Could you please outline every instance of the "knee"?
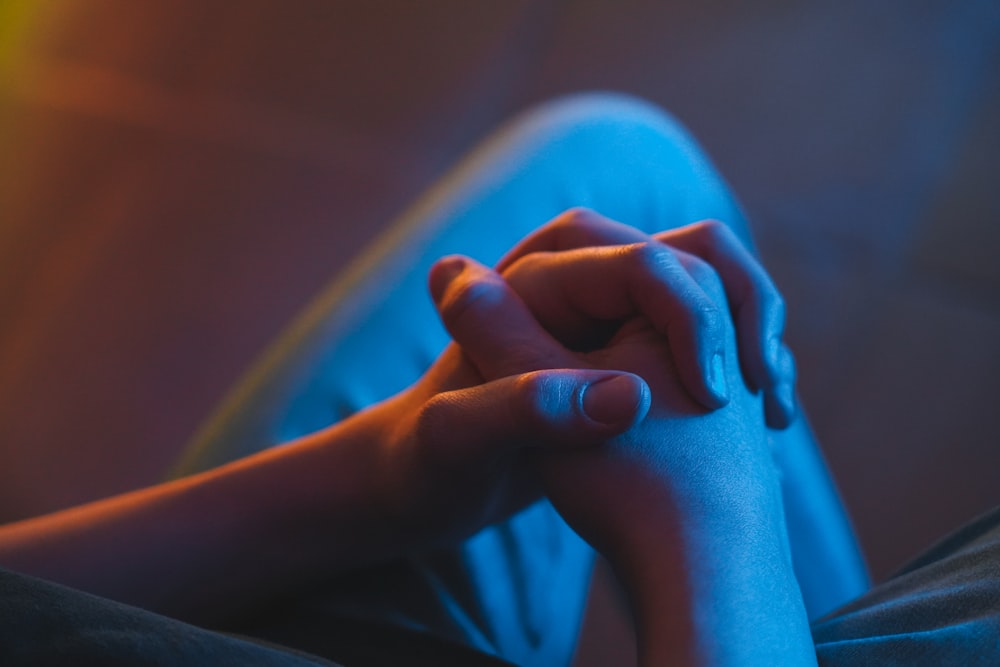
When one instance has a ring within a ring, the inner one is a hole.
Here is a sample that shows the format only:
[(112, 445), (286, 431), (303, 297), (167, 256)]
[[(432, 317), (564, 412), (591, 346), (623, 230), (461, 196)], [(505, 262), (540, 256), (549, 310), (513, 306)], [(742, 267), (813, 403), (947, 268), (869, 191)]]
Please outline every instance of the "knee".
[(588, 92), (558, 98), (527, 113), (526, 122), (543, 132), (542, 143), (560, 155), (559, 166), (574, 170), (593, 196), (578, 202), (595, 208), (608, 216), (633, 225), (648, 232), (672, 228), (700, 220), (713, 219), (724, 221), (748, 247), (753, 247), (750, 231), (739, 205), (710, 159), (684, 125), (669, 113), (651, 102), (625, 94), (609, 92)]
[(644, 152), (651, 154), (673, 154), (693, 163), (702, 162), (704, 158), (693, 137), (680, 121), (656, 104), (635, 96), (615, 92), (598, 91), (571, 94), (551, 100), (529, 110), (520, 118), (524, 124), (559, 141), (589, 145), (600, 143), (603, 155), (613, 154), (617, 151)]
[(587, 205), (606, 215), (649, 232), (672, 228), (707, 218), (723, 219), (749, 246), (749, 234), (739, 208), (723, 180), (687, 129), (669, 113), (652, 103), (629, 95), (606, 92), (592, 92), (571, 95), (553, 100), (529, 111), (515, 121), (513, 139), (520, 149), (538, 155), (546, 155), (545, 168), (560, 175), (554, 180), (568, 183), (569, 205)]

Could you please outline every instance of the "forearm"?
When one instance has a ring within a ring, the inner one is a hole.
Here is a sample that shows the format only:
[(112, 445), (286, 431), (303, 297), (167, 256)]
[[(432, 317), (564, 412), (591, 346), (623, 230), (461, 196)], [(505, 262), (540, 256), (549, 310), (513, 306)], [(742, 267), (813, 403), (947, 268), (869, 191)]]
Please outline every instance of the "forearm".
[(366, 523), (373, 519), (364, 512), (371, 492), (370, 451), (362, 430), (350, 422), (319, 435), (195, 476), (117, 496), (56, 513), (0, 527), (0, 565), (142, 607), (196, 621), (213, 620), (270, 595), (285, 591), (318, 574), (349, 566), (375, 552), (378, 538)]
[(637, 540), (626, 557), (617, 557), (613, 563), (630, 596), (635, 617), (640, 664), (650, 666), (668, 664), (699, 665), (814, 665), (815, 657), (802, 598), (792, 570), (777, 480), (773, 475), (763, 487), (752, 480), (760, 476), (749, 475), (708, 493), (708, 485), (697, 496), (680, 491), (670, 498), (671, 513), (661, 516), (659, 531), (646, 530), (645, 539)]

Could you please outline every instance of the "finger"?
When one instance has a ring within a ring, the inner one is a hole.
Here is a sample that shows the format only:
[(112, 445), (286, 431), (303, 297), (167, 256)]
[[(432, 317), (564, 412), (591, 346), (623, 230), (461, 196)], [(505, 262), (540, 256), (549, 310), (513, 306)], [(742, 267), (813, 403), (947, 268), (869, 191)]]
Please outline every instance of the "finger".
[(785, 429), (794, 421), (797, 411), (797, 402), (795, 396), (795, 389), (796, 371), (794, 358), (787, 346), (782, 345), (779, 355), (779, 363), (781, 374), (783, 379), (773, 386), (764, 390), (764, 401), (766, 424), (773, 429)]
[(745, 378), (753, 389), (770, 389), (782, 383), (794, 386), (794, 377), (790, 377), (783, 371), (781, 355), (782, 339), (785, 323), (785, 310), (784, 301), (769, 275), (729, 228), (717, 221), (707, 221), (654, 235), (657, 240), (699, 257), (712, 265), (722, 280), (736, 327), (739, 355)]
[(590, 209), (578, 207), (566, 211), (525, 238), (504, 256), (496, 266), (496, 270), (501, 273), (517, 260), (528, 254), (538, 252), (552, 252), (593, 246), (624, 245), (651, 241), (651, 237), (636, 228), (610, 219)]
[(629, 373), (591, 370), (545, 370), (507, 377), (468, 388), (437, 394), (424, 405), (418, 418), (417, 434), (422, 450), (434, 459), (434, 463), (465, 470), (476, 461), (489, 461), (520, 448), (576, 448), (597, 445), (628, 430), (645, 416), (650, 404), (650, 389), (640, 377)]
[(479, 372), (488, 380), (549, 368), (576, 367), (580, 362), (546, 331), (517, 294), (496, 272), (466, 257), (455, 255), (440, 259), (429, 271), (429, 288), (445, 328)]
[(692, 277), (671, 249), (655, 242), (628, 245), (584, 248), (555, 253), (531, 253), (512, 264), (503, 277), (514, 288), (543, 327), (561, 341), (594, 343), (579, 336), (579, 331), (594, 330), (594, 323), (620, 320), (637, 315), (645, 316), (656, 330), (667, 337), (682, 384), (694, 398), (713, 410), (729, 401), (725, 370), (727, 323), (725, 313)]

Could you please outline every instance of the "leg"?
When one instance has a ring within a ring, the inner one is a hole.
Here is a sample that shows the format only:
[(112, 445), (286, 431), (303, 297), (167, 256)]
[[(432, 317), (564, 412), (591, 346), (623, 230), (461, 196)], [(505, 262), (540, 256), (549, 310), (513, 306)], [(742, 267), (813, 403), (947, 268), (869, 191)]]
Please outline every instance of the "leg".
[[(205, 469), (323, 427), (412, 383), (448, 341), (423, 287), (430, 264), (444, 254), (462, 252), (490, 265), (531, 230), (568, 208), (587, 205), (608, 216), (652, 232), (707, 218), (726, 220), (749, 244), (749, 230), (728, 190), (693, 141), (672, 119), (648, 104), (615, 95), (584, 95), (546, 105), (515, 120), (488, 140), (392, 226), (377, 243), (340, 275), (262, 357), (201, 430), (175, 469), (174, 477)], [(402, 345), (380, 346), (388, 335), (398, 342), (403, 331)]]
[[(571, 206), (586, 206), (650, 232), (710, 217), (727, 221), (749, 243), (747, 227), (727, 189), (690, 137), (663, 113), (647, 104), (618, 96), (589, 94), (553, 103), (517, 119), (467, 159), (340, 277), (269, 351), (203, 429), (175, 472), (186, 475), (315, 430), (396, 392), (415, 380), (448, 340), (425, 293), (424, 282), (430, 263), (446, 253), (463, 252), (489, 264), (535, 227)], [(333, 593), (301, 616), (316, 619), (324, 613), (395, 619), (402, 624), (429, 628), (520, 664), (555, 665), (568, 663), (575, 643), (592, 559), (591, 553), (544, 502), (509, 521), (486, 530), (454, 550), (392, 568), (335, 582)]]

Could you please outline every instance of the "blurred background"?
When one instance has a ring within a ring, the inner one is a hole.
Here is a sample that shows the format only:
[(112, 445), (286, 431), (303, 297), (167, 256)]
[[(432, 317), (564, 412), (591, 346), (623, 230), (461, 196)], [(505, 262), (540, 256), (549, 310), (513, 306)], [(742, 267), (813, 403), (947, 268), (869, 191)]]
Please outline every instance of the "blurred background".
[[(28, 516), (156, 481), (229, 386), (309, 298), (463, 152), (510, 114), (557, 94), (587, 89), (612, 89), (641, 95), (668, 108), (692, 129), (730, 182), (754, 224), (762, 256), (788, 299), (790, 339), (800, 364), (802, 394), (878, 580), (946, 531), (1000, 501), (1000, 182), (1000, 2), (868, 0), (658, 2), (651, 0), (360, 1), (190, 0), (156, 3), (127, 0), (0, 0), (0, 522)], [(628, 632), (604, 586), (597, 588), (578, 665), (616, 664), (628, 652)]]

